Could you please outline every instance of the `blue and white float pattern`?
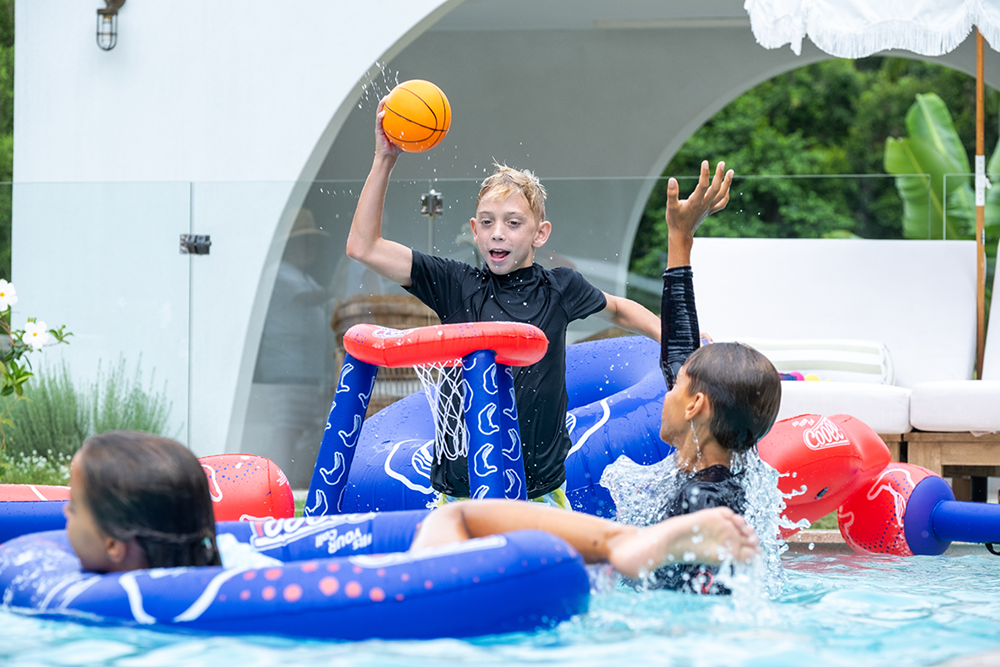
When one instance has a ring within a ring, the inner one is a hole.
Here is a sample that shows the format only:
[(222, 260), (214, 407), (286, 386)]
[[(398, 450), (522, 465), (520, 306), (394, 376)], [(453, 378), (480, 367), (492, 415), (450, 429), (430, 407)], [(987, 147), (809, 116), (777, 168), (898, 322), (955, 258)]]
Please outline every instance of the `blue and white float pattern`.
[(358, 360), (346, 354), (315, 466), (304, 510), (306, 516), (320, 516), (341, 512), (350, 469), (352, 465), (365, 414), (373, 391), (378, 367)]
[(566, 542), (544, 532), (524, 531), (413, 552), (402, 550), (381, 553), (386, 545), (408, 543), (425, 511), (219, 524), (219, 531), (263, 548), (265, 553), (285, 561), (281, 566), (227, 569), (216, 567), (155, 569), (103, 575), (82, 572), (63, 530), (22, 536), (0, 546), (0, 599), (5, 610), (51, 618), (80, 620), (92, 623), (227, 634), (261, 634), (338, 639), (458, 637), (533, 630), (555, 624), (587, 609), (590, 584), (581, 558)]
[(497, 372), (494, 351), (480, 350), (463, 358), (463, 378), (466, 382), (465, 403), (465, 415), (466, 427), (469, 434), (469, 487), (472, 498), (503, 498), (505, 489), (504, 462), (502, 454), (503, 444), (500, 435)]
[[(567, 390), (570, 403), (566, 421), (573, 447), (567, 459), (567, 495), (574, 509), (611, 518), (616, 513), (610, 493), (599, 484), (604, 468), (622, 455), (646, 466), (664, 459), (674, 449), (659, 438), (662, 402), (666, 388), (659, 366), (659, 345), (643, 337), (622, 337), (567, 346)], [(425, 507), (434, 494), (430, 481), (429, 461), (433, 452), (434, 422), (424, 396), (412, 395), (371, 416), (363, 425), (355, 465), (350, 472), (342, 512), (359, 512), (389, 509), (413, 509)], [(503, 372), (496, 374), (498, 384), (511, 383), (497, 392), (512, 412), (500, 409), (500, 419), (489, 421), (503, 431), (506, 418), (517, 423), (511, 376)], [(512, 497), (513, 485), (524, 482), (506, 477), (505, 482), (506, 497)], [(507, 460), (505, 467), (523, 469), (523, 459), (514, 467)], [(512, 440), (504, 438), (502, 447), (506, 453)]]
[[(467, 355), (462, 362), (462, 404), (468, 442), (460, 442), (459, 451), (443, 453), (450, 458), (467, 457), (472, 498), (527, 499), (527, 492), (513, 381), (512, 369), (496, 363), (496, 353), (490, 350), (481, 350)], [(350, 473), (377, 372), (377, 367), (358, 360), (347, 354), (343, 365), (334, 403), (331, 409), (317, 458), (304, 510), (305, 516), (325, 516), (350, 511), (345, 503)], [(434, 492), (429, 482), (434, 452), (426, 453), (427, 444), (434, 442), (433, 426), (426, 440), (415, 441), (411, 439), (394, 443), (380, 468), (385, 470), (386, 479), (403, 484), (407, 491), (429, 496)], [(404, 444), (413, 475), (398, 472), (390, 462)], [(387, 505), (372, 504), (369, 509), (410, 509), (427, 505), (427, 498), (420, 504), (401, 504), (390, 499)], [(400, 331), (378, 329), (373, 335), (400, 337)], [(397, 426), (404, 428), (409, 421), (401, 416)], [(378, 455), (384, 455), (385, 447), (378, 447)], [(369, 452), (361, 455), (368, 464)]]

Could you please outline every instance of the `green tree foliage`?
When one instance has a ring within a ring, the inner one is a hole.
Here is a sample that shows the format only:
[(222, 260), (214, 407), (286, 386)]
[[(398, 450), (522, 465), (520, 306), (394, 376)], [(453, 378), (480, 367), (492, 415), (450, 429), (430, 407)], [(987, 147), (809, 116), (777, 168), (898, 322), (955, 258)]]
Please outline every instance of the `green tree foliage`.
[[(937, 94), (919, 94), (905, 116), (909, 136), (904, 138), (889, 137), (886, 141), (884, 163), (887, 172), (897, 174), (896, 187), (904, 203), (903, 234), (908, 238), (923, 238), (976, 239), (976, 209), (970, 158), (956, 130), (948, 107)], [(1000, 186), (988, 190), (984, 210), (985, 235), (988, 240), (996, 240), (1000, 231)], [(997, 249), (995, 243), (987, 242), (985, 249), (987, 263), (985, 311), (989, 313)], [(994, 149), (986, 169), (989, 179), (1000, 184), (1000, 149)]]
[[(884, 177), (883, 159), (886, 138), (906, 136), (906, 114), (918, 93), (937, 92), (953, 111), (954, 126), (969, 155), (975, 152), (975, 78), (931, 63), (909, 59), (874, 57), (860, 60), (829, 60), (784, 73), (743, 93), (704, 124), (674, 156), (663, 175), (681, 177), (681, 197), (692, 189), (695, 181), (684, 178), (697, 174), (701, 160), (724, 160), (737, 174), (728, 208), (705, 221), (700, 235), (731, 237), (815, 238), (857, 236), (865, 238), (903, 238), (903, 206), (892, 178)], [(667, 238), (665, 220), (666, 179), (654, 186), (632, 248), (631, 270), (647, 276), (658, 276), (664, 264)], [(986, 109), (988, 118), (996, 118), (1000, 102), (997, 91), (988, 90)], [(994, 146), (998, 134), (995, 122), (988, 122), (986, 142)], [(829, 177), (835, 175), (869, 174), (883, 178)]]

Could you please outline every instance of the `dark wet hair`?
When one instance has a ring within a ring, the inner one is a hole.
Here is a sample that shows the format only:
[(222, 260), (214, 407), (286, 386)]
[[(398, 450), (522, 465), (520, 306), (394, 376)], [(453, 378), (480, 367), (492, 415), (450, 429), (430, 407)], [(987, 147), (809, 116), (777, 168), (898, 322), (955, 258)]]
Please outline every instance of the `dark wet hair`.
[(705, 393), (713, 410), (709, 427), (713, 435), (723, 448), (739, 454), (750, 449), (769, 431), (777, 416), (781, 394), (780, 377), (771, 362), (757, 350), (740, 343), (714, 343), (700, 348), (690, 356), (683, 367), (690, 381), (688, 390), (690, 394)]
[(113, 431), (89, 437), (81, 449), (76, 463), (81, 465), (84, 478), (84, 499), (101, 529), (110, 536), (125, 541), (135, 538), (145, 553), (149, 567), (221, 565), (215, 539), (215, 520), (207, 479), (200, 463), (193, 453), (176, 441), (147, 433), (131, 431)]

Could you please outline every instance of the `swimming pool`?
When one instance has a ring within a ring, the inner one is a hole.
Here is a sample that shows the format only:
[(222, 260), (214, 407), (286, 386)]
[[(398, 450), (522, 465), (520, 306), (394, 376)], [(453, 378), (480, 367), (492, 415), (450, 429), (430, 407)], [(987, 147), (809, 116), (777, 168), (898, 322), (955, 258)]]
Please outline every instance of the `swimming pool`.
[(325, 665), (447, 666), (543, 664), (547, 666), (648, 665), (851, 665), (932, 665), (960, 656), (1000, 649), (1000, 560), (982, 548), (957, 550), (958, 555), (907, 558), (846, 555), (817, 544), (816, 550), (785, 554), (782, 559), (787, 579), (780, 597), (773, 600), (739, 594), (730, 599), (694, 597), (665, 591), (637, 592), (607, 583), (605, 570), (593, 570), (594, 580), (601, 590), (593, 596), (590, 612), (548, 631), (527, 635), (504, 635), (470, 640), (341, 643), (262, 637), (215, 637), (174, 635), (147, 630), (92, 627), (67, 622), (45, 621), (0, 611), (0, 664), (25, 666), (112, 665), (116, 667), (198, 666), (215, 667), (251, 667), (267, 665)]

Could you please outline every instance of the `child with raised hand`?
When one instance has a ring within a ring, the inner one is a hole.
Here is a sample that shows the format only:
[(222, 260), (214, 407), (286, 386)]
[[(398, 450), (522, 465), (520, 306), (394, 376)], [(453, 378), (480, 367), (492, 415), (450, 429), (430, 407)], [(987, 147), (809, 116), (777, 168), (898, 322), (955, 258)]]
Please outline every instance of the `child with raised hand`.
[(65, 508), (68, 538), (84, 570), (103, 573), (158, 567), (221, 565), (216, 543), (215, 520), (207, 479), (200, 462), (186, 447), (172, 440), (142, 432), (114, 431), (92, 436), (73, 457), (70, 476), (70, 499)]
[[(618, 327), (659, 341), (660, 327), (656, 316), (634, 301), (601, 292), (576, 271), (563, 267), (547, 270), (535, 263), (535, 252), (547, 242), (553, 227), (545, 218), (545, 191), (534, 174), (502, 166), (482, 183), (471, 227), (475, 242), (487, 267), (485, 271), (457, 261), (429, 256), (382, 237), (381, 228), (385, 197), (392, 168), (402, 151), (387, 138), (380, 124), (385, 113), (383, 100), (376, 115), (376, 150), (372, 168), (360, 196), (347, 244), (347, 254), (375, 272), (399, 284), (433, 309), (444, 323), (511, 321), (531, 323), (544, 331), (550, 343), (545, 358), (532, 366), (514, 369), (514, 386), (523, 448), (528, 498), (569, 509), (565, 493), (565, 459), (572, 445), (565, 424), (568, 400), (565, 382), (565, 336), (569, 322), (595, 314)], [(461, 443), (445, 442), (432, 460), (431, 481), (443, 501), (469, 496), (468, 467)], [(676, 214), (698, 221), (726, 205), (732, 175), (718, 171), (709, 186), (707, 162), (696, 192)]]
[[(678, 199), (677, 183), (672, 179), (668, 186), (667, 220), (668, 226), (668, 259), (662, 296), (661, 368), (668, 388), (662, 411), (660, 438), (677, 448), (673, 459), (679, 479), (659, 501), (659, 510), (651, 517), (653, 521), (684, 515), (708, 508), (726, 507), (741, 515), (747, 509), (742, 477), (731, 470), (742, 455), (752, 449), (774, 424), (780, 404), (780, 377), (770, 361), (759, 352), (740, 343), (713, 343), (702, 347), (696, 310), (690, 257), (695, 232), (701, 221), (677, 213), (686, 203)], [(672, 565), (658, 569), (646, 582), (652, 586), (696, 592), (727, 592), (714, 582), (715, 570), (688, 565)], [(601, 483), (614, 474), (618, 461), (607, 469)]]

